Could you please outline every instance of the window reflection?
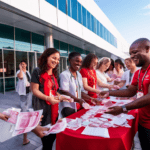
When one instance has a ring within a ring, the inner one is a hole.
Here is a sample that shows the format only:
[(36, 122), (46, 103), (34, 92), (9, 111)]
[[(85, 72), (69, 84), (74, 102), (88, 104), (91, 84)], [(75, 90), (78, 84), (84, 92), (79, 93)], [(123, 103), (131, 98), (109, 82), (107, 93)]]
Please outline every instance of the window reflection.
[(13, 27), (1, 24), (0, 25), (0, 48), (11, 49), (15, 48), (14, 47), (14, 28)]
[(21, 29), (15, 28), (15, 48), (16, 50), (27, 51), (31, 51), (30, 37), (30, 33), (31, 32), (27, 31)]
[(3, 77), (3, 70), (2, 57), (2, 50), (0, 50), (0, 77)]
[(12, 50), (4, 50), (4, 69), (5, 77), (14, 76), (14, 51)]
[(39, 63), (39, 59), (42, 54), (43, 53), (37, 53), (37, 66)]
[(24, 52), (16, 51), (16, 73), (19, 69), (19, 65), (21, 61), (25, 61), (27, 64), (27, 71), (28, 69), (28, 65), (27, 56), (27, 52)]
[(31, 53), (30, 51), (29, 56), (29, 69), (30, 75), (32, 73), (34, 68), (35, 68), (35, 53)]
[(32, 51), (41, 52), (45, 51), (44, 50), (44, 36), (36, 34), (37, 33), (32, 33)]

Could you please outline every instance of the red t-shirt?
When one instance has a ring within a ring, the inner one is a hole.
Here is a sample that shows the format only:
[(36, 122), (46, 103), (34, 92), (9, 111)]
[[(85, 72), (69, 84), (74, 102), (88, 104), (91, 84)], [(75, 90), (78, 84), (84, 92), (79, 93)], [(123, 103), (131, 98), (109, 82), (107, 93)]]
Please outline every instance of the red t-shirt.
[[(150, 83), (150, 64), (149, 67), (145, 70), (141, 69), (140, 75), (139, 79), (139, 83), (138, 85), (138, 80), (139, 72), (140, 70), (137, 70), (134, 75), (131, 85), (138, 86), (139, 86), (139, 90), (140, 90), (144, 91), (143, 92), (145, 96), (148, 92), (148, 90)], [(150, 105), (147, 105), (147, 106), (140, 108), (139, 109), (139, 121), (140, 125), (148, 129), (150, 129)], [(141, 85), (143, 77), (146, 71), (147, 71), (147, 72), (143, 81), (143, 85), (142, 83), (143, 87), (142, 85), (143, 88), (141, 89)]]
[[(91, 70), (87, 68), (82, 68), (80, 71), (81, 74), (83, 78), (87, 78), (88, 86), (92, 87), (93, 88), (94, 84), (96, 88), (97, 79), (96, 72), (95, 70)], [(88, 94), (90, 97), (97, 98), (97, 94), (93, 92), (88, 91)]]

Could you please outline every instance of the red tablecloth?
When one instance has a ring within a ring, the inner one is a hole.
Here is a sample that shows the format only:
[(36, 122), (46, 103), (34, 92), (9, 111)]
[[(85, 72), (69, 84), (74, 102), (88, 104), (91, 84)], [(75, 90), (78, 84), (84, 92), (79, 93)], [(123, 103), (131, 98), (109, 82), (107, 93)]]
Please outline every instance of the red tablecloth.
[[(129, 150), (131, 149), (134, 136), (137, 131), (138, 127), (138, 112), (137, 110), (133, 110), (128, 113), (129, 114), (131, 114), (136, 118), (128, 121), (132, 128), (119, 127), (117, 128), (108, 128), (110, 138), (105, 138), (93, 136), (83, 135), (81, 134), (85, 127), (82, 127), (75, 131), (74, 131), (70, 129), (66, 128), (65, 131), (58, 134), (57, 133), (56, 140), (56, 150)], [(69, 116), (68, 118), (70, 118), (74, 119), (83, 115), (86, 111), (87, 110), (83, 109), (78, 112), (74, 114)]]

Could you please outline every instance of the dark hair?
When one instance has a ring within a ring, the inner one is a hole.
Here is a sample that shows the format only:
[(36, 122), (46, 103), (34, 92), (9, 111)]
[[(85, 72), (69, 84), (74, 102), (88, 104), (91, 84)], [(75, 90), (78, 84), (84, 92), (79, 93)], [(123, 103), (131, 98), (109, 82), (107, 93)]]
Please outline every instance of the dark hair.
[[(47, 58), (51, 55), (55, 53), (59, 53), (60, 55), (59, 51), (54, 48), (47, 48), (40, 57), (39, 60), (38, 64), (41, 71), (41, 74), (46, 72), (48, 70), (47, 63)], [(52, 70), (54, 71), (52, 71), (55, 77), (57, 78), (57, 74), (58, 68), (57, 70), (58, 65)]]
[(111, 63), (109, 67), (105, 72), (108, 72), (111, 66), (113, 66), (112, 71), (114, 67), (114, 60), (113, 59), (109, 59), (111, 60)]
[(84, 58), (81, 68), (89, 68), (93, 59), (98, 59), (98, 57), (94, 54), (92, 53), (90, 53)]
[(71, 52), (69, 55), (68, 60), (69, 60), (77, 56), (81, 56), (82, 55), (78, 52)]
[(124, 63), (120, 60), (122, 59), (117, 59), (116, 58), (115, 63), (121, 64), (120, 65), (125, 69)]
[(113, 67), (114, 69), (114, 61), (115, 60), (111, 59), (111, 64)]
[(134, 62), (133, 59), (129, 58), (126, 58), (125, 61), (130, 61), (131, 63)]
[(26, 63), (27, 66), (27, 62), (24, 60), (22, 60), (21, 63), (23, 62)]

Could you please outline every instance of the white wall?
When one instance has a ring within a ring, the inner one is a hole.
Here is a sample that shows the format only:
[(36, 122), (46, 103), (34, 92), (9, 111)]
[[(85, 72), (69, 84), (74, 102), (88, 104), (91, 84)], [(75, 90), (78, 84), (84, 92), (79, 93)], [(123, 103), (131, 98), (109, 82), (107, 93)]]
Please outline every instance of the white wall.
[(59, 10), (55, 7), (44, 0), (0, 0), (15, 7), (21, 10), (39, 18), (49, 23), (75, 35), (90, 43), (91, 43), (114, 54), (120, 57), (126, 58), (124, 57), (126, 57), (123, 52), (128, 51), (129, 47), (129, 45), (117, 30), (107, 17), (93, 0), (78, 0), (85, 8), (111, 32), (117, 39), (117, 48), (116, 48), (100, 37), (98, 36), (94, 33), (80, 24), (76, 21)]

